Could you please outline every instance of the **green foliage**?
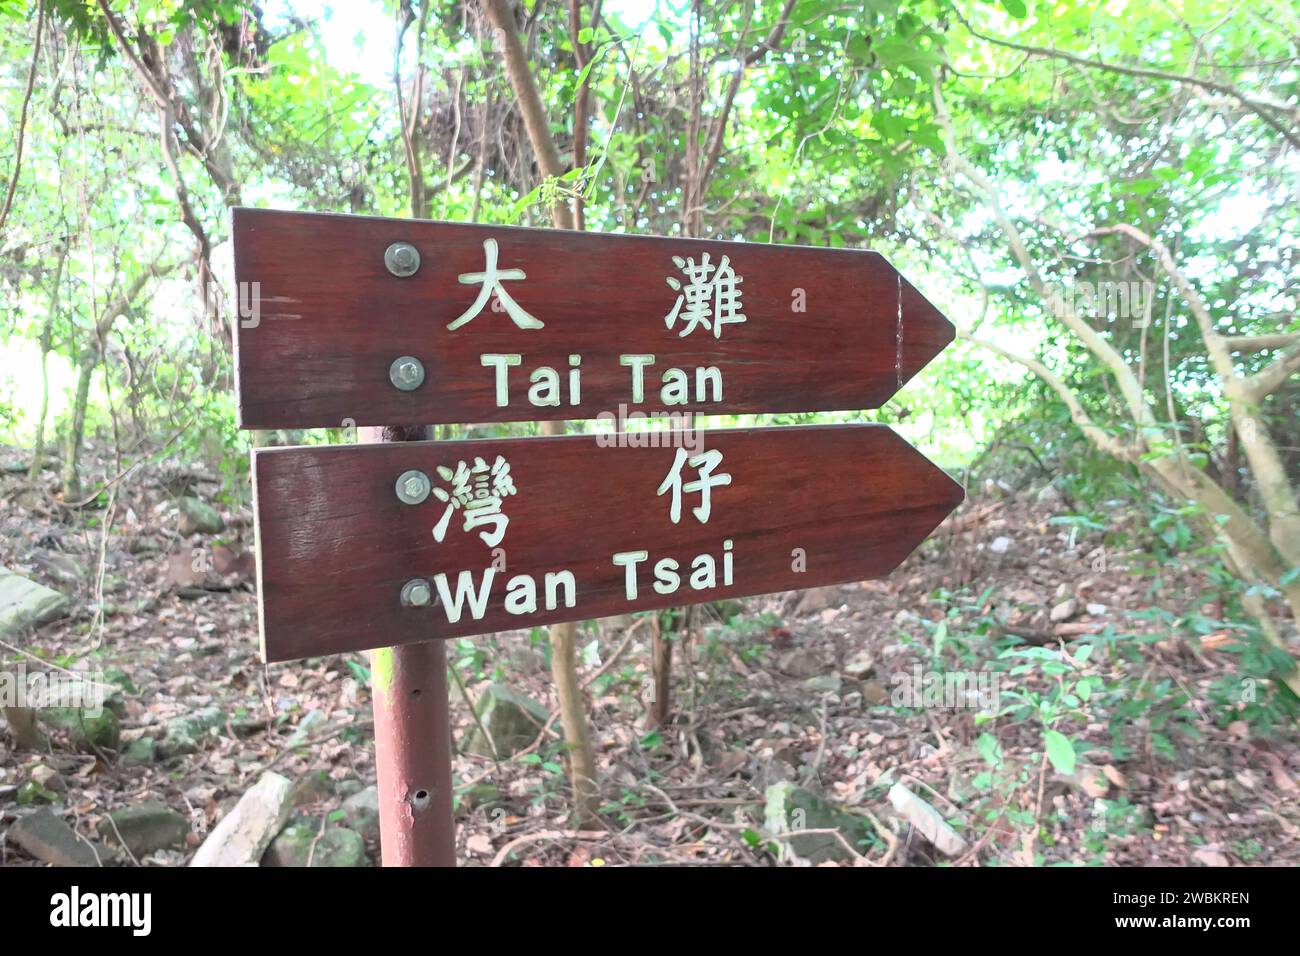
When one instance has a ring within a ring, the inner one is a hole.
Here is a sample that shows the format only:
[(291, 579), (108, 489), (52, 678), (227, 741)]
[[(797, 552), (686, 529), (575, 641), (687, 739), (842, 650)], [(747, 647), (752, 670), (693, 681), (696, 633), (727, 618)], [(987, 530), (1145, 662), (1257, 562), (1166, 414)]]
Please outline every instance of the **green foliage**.
[[(0, 236), (0, 288), (9, 307), (1, 321), (0, 438), (31, 446), (48, 390), (47, 447), (70, 433), (78, 369), (91, 367), (88, 438), (116, 445), (126, 466), (166, 458), (218, 467), (227, 504), (247, 504), (247, 451), (256, 441), (349, 441), (340, 431), (252, 436), (234, 428), (229, 208), (237, 202), (375, 215), (411, 215), (421, 185), (424, 215), (460, 221), (547, 224), (552, 206), (581, 198), (588, 230), (677, 236), (687, 229), (687, 156), (701, 157), (725, 118), (703, 200), (703, 236), (875, 250), (886, 256), (963, 328), (1045, 364), (1105, 436), (1146, 443), (1145, 464), (1184, 454), (1256, 516), (1259, 492), (1187, 303), (1150, 250), (1106, 229), (1129, 224), (1168, 244), (1225, 336), (1299, 332), (1300, 172), (1292, 139), (1300, 79), (1288, 4), (1048, 5), (1020, 0), (801, 0), (775, 48), (757, 48), (785, 6), (780, 0), (708, 3), (694, 23), (690, 4), (659, 4), (644, 24), (613, 10), (578, 25), (579, 62), (565, 4), (525, 4), (528, 50), (566, 172), (542, 178), (493, 42), (461, 4), (434, 4), (410, 26), (395, 66), (387, 18), (426, 11), (420, 4), (376, 3), (357, 15), (359, 39), (341, 36), (347, 16), (294, 2), (278, 14), (239, 0), (112, 0), (123, 43), (98, 4), (52, 0), (13, 208)], [(1129, 568), (1153, 597), (1176, 590), (1189, 569), (1210, 585), (1180, 612), (1156, 610), (1060, 648), (1026, 648), (1003, 636), (984, 587), (935, 595), (944, 616), (927, 631), (924, 653), (937, 669), (978, 666), (1012, 678), (979, 736), (983, 789), (1020, 785), (1023, 769), (1006, 765), (1000, 733), (1025, 732), (1053, 768), (1068, 775), (1090, 747), (1108, 747), (1115, 758), (1176, 759), (1207, 714), (1219, 727), (1240, 719), (1261, 736), (1294, 716), (1296, 702), (1276, 681), (1289, 665), (1244, 611), (1244, 597), (1278, 602), (1277, 588), (1225, 572), (1202, 512), (1093, 446), (1052, 387), (969, 344), (957, 344), (880, 410), (719, 418), (718, 424), (877, 421), (897, 428), (947, 468), (1030, 492), (1050, 483), (1062, 500), (1053, 521), (1066, 532), (1132, 556)], [(1036, 288), (985, 197), (954, 169), (934, 91), (942, 93), (961, 155), (995, 185), (1042, 281), (1072, 292), (1097, 336), (1134, 370), (1159, 420), (1135, 426), (1113, 379), (1062, 325), (1059, 306)], [(3, 143), (15, 143), (38, 6), (0, 1)], [(1195, 692), (1158, 671), (1147, 676), (1150, 643), (1171, 638), (1195, 650), (1221, 632), (1231, 667)], [(732, 655), (753, 663), (777, 619), (742, 616), (706, 623), (700, 658), (710, 674)], [(196, 148), (177, 117), (175, 156), (160, 153), (157, 104), (126, 52), (145, 53), (208, 148)], [(1300, 466), (1294, 382), (1253, 412), (1281, 449), (1288, 475)], [(455, 670), (473, 681), (504, 676), (497, 644), (478, 639), (451, 644)], [(1139, 309), (1092, 308), (1079, 290), (1117, 281), (1141, 288)], [(603, 674), (592, 690), (639, 698), (641, 673), (628, 664)], [(101, 314), (114, 293), (152, 269), (159, 273), (120, 315)], [(585, 157), (575, 158), (574, 111), (584, 85), (591, 93)], [(1243, 376), (1263, 369), (1277, 350), (1237, 353)], [(535, 433), (532, 425), (467, 427), (466, 437)], [(1124, 832), (1129, 808), (1107, 807), (1105, 832)], [(684, 630), (679, 614), (659, 614), (667, 640)], [(183, 191), (206, 243), (206, 254), (180, 206)], [(550, 644), (536, 628), (527, 639), (550, 665)], [(0, 148), (0, 181), (15, 173), (9, 145)], [(690, 74), (692, 32), (708, 69)], [(748, 57), (735, 98), (727, 97), (740, 57)], [(195, 292), (210, 263), (211, 302)], [(1300, 568), (1287, 568), (1277, 586), (1300, 582)], [(1140, 503), (1138, 518), (1124, 524), (1115, 515)], [(651, 734), (640, 745), (652, 758), (662, 742)], [(394, 68), (409, 117), (397, 113)]]

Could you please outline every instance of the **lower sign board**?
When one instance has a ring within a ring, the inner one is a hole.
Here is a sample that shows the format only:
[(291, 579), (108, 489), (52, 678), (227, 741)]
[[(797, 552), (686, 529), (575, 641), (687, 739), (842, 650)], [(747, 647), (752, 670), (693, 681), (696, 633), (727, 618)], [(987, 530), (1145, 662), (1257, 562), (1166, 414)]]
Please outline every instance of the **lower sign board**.
[(884, 425), (828, 426), (584, 435), (558, 437), (260, 449), (253, 452), (263, 659), (275, 661), (468, 635), (878, 577), (891, 572), (965, 497), (962, 488)]

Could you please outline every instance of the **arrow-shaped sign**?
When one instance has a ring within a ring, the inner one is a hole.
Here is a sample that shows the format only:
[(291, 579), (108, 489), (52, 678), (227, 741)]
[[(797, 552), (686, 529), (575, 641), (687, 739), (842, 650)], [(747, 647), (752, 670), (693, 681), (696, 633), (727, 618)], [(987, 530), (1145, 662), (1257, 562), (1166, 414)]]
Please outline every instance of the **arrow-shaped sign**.
[(273, 661), (474, 634), (877, 577), (890, 573), (964, 498), (960, 487), (884, 425), (841, 425), (520, 439), (261, 449), (253, 453), (263, 655)]
[(253, 428), (582, 419), (633, 413), (705, 413), (809, 412), (879, 407), (954, 338), (952, 325), (881, 256), (870, 251), (602, 234), (237, 208), (233, 226), (238, 293), (237, 370), (240, 425)]

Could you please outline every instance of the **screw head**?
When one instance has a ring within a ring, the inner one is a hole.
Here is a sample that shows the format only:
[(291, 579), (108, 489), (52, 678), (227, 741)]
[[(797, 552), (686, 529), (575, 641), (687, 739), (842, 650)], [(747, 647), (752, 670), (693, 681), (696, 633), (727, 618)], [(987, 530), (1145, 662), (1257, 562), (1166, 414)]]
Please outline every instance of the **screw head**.
[(432, 598), (432, 593), (427, 580), (417, 578), (410, 580), (403, 585), (401, 592), (401, 603), (405, 606), (422, 607), (428, 605)]
[(417, 470), (410, 470), (405, 472), (396, 480), (396, 496), (404, 503), (414, 505), (423, 502), (429, 495), (431, 488), (430, 480), (426, 474)]
[(408, 242), (394, 242), (385, 249), (384, 259), (386, 267), (391, 274), (400, 278), (409, 277), (419, 270), (421, 259), (418, 250)]
[(390, 366), (390, 382), (398, 389), (404, 391), (412, 391), (420, 387), (425, 378), (425, 370), (423, 364), (416, 358), (412, 356), (401, 356), (393, 361)]

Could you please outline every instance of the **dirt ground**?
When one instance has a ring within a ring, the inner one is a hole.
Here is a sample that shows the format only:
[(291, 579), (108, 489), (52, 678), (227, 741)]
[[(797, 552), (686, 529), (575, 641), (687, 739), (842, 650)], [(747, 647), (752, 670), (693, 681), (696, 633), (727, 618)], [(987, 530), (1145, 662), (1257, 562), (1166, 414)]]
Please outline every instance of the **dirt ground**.
[[(557, 720), (522, 754), (498, 761), (462, 752), (455, 760), (459, 860), (513, 865), (774, 864), (776, 843), (762, 832), (766, 787), (787, 779), (874, 823), (847, 863), (898, 865), (1066, 863), (1120, 865), (1293, 865), (1300, 861), (1297, 730), (1293, 722), (1266, 729), (1225, 709), (1213, 686), (1236, 673), (1236, 633), (1224, 626), (1191, 640), (1171, 622), (1192, 611), (1214, 618), (1214, 590), (1201, 571), (1141, 575), (1141, 555), (1107, 552), (1100, 535), (1049, 522), (1065, 508), (1049, 494), (997, 492), (973, 497), (889, 579), (745, 600), (740, 609), (703, 606), (675, 645), (673, 720), (655, 732), (644, 728), (650, 621), (612, 620), (588, 625), (582, 666), (605, 806), (600, 828), (571, 829)], [(5, 660), (101, 667), (122, 687), (121, 747), (160, 732), (172, 718), (219, 706), (227, 719), (202, 737), (197, 752), (132, 765), (111, 751), (81, 752), (55, 732), (45, 752), (23, 751), (0, 730), (0, 863), (17, 866), (36, 862), (2, 838), (20, 813), (16, 790), (38, 765), (53, 768), (66, 784), (53, 807), (88, 839), (106, 812), (155, 798), (194, 821), (185, 848), (154, 852), (141, 865), (182, 865), (221, 815), (268, 768), (297, 781), (297, 814), (326, 828), (335, 824), (343, 795), (375, 782), (367, 656), (360, 654), (265, 666), (258, 661), (249, 513), (225, 508), (223, 533), (183, 535), (176, 502), (183, 493), (213, 501), (217, 478), (178, 467), (145, 466), (113, 484), (108, 507), (74, 510), (57, 503), (52, 470), (35, 489), (16, 470), (0, 475), (0, 562), (73, 598), (72, 613), (0, 648)], [(1098, 693), (1057, 726), (1080, 743), (1081, 769), (1067, 779), (1047, 763), (1040, 724), (1004, 716), (985, 722), (970, 696), (922, 707), (895, 706), (909, 679), (934, 669), (988, 676), (998, 653), (1037, 648), (1046, 653), (1023, 659), (1028, 671), (996, 671), (1001, 689), (1042, 697), (1060, 677), (1035, 663), (1066, 660), (1071, 671), (1130, 688), (1118, 697)], [(474, 701), (493, 678), (555, 710), (542, 635), (520, 631), (454, 642), (450, 649)], [(887, 792), (898, 782), (929, 803), (965, 838), (960, 854), (942, 855), (892, 808)], [(453, 714), (458, 741), (471, 729), (470, 707), (454, 687)], [(92, 455), (88, 489), (113, 479), (113, 468)], [(1112, 639), (1082, 661), (1075, 652), (1099, 633)], [(0, 459), (17, 470), (23, 455), (13, 448)], [(1148, 697), (1151, 706), (1128, 713), (1123, 704)], [(1242, 681), (1242, 702), (1255, 699), (1252, 682)], [(1115, 526), (1137, 520), (1116, 509)]]

